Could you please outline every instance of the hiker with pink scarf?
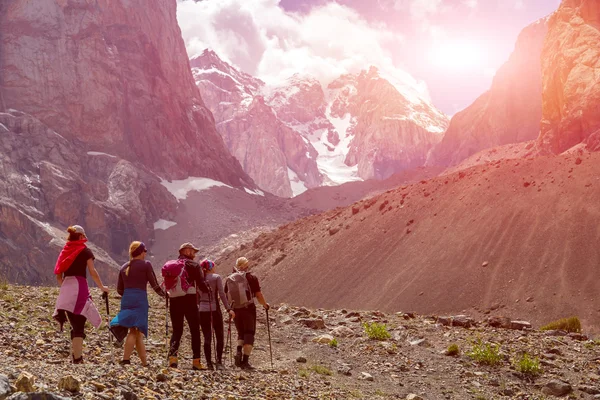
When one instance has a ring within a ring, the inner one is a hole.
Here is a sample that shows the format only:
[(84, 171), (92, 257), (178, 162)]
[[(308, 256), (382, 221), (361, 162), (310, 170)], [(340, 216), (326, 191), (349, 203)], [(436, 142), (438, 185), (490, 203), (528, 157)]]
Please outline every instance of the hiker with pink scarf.
[(57, 260), (54, 272), (60, 286), (60, 290), (53, 316), (59, 323), (61, 332), (64, 324), (68, 318), (71, 328), (72, 355), (74, 364), (83, 363), (82, 351), (83, 341), (86, 336), (84, 330), (85, 324), (87, 319), (96, 329), (102, 324), (102, 319), (92, 300), (87, 282), (87, 271), (98, 286), (104, 292), (109, 293), (109, 288), (104, 286), (94, 265), (94, 256), (91, 250), (85, 245), (87, 239), (84, 229), (77, 224), (68, 228), (68, 239)]

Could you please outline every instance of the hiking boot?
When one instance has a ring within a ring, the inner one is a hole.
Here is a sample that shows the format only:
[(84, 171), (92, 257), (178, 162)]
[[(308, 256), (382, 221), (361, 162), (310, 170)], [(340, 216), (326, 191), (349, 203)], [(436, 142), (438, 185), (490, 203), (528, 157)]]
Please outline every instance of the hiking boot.
[(130, 360), (122, 360), (119, 362), (121, 366), (128, 365), (132, 364), (131, 363)]
[(177, 368), (178, 366), (178, 358), (175, 356), (169, 356), (168, 363), (170, 368)]
[(247, 361), (244, 362), (242, 362), (240, 367), (241, 367), (242, 370), (252, 371), (256, 369)]
[(234, 365), (237, 367), (241, 367), (242, 361), (242, 353), (236, 353), (235, 357), (234, 358)]
[(83, 364), (83, 358), (82, 356), (78, 358), (73, 358), (73, 364)]
[(216, 370), (219, 371), (225, 370), (225, 369), (224, 365), (220, 362), (216, 363)]
[(206, 366), (207, 369), (211, 371), (214, 370), (214, 366), (212, 362), (208, 362)]
[(193, 359), (193, 370), (205, 370), (207, 369), (201, 362), (200, 358), (196, 358), (198, 359)]

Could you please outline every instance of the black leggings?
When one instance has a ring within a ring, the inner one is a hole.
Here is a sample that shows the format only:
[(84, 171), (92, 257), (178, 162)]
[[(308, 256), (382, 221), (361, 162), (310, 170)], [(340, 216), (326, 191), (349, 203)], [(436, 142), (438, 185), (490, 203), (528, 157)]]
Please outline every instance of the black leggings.
[(211, 358), (212, 350), (211, 352), (212, 341), (211, 334), (214, 332), (216, 339), (217, 362), (221, 364), (224, 345), (224, 336), (223, 317), (220, 309), (218, 310), (212, 311), (212, 322), (213, 328), (211, 331), (211, 312), (199, 312), (201, 329), (204, 337), (204, 352), (207, 363), (211, 363)]
[(173, 333), (170, 342), (169, 356), (177, 356), (178, 351), (183, 332), (184, 324), (184, 318), (187, 320), (191, 336), (193, 358), (196, 359), (200, 358), (201, 354), (200, 328), (195, 294), (190, 294), (180, 297), (170, 298), (170, 315), (173, 329)]
[(238, 341), (243, 341), (244, 345), (253, 345), (254, 341), (256, 326), (256, 307), (254, 304), (250, 304), (250, 305), (244, 308), (238, 308), (234, 309), (235, 314), (235, 318), (234, 320), (237, 332), (238, 332)]
[(71, 326), (71, 339), (79, 337), (80, 338), (85, 339), (86, 337), (84, 330), (86, 321), (86, 317), (82, 315), (76, 315), (71, 312), (67, 311), (67, 317)]

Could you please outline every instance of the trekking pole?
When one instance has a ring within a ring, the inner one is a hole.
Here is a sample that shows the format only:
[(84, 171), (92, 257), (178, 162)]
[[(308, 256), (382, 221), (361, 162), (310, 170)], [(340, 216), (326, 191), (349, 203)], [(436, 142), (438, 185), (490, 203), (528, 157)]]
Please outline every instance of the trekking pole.
[(168, 310), (169, 306), (169, 297), (167, 293), (165, 292), (166, 307), (165, 310), (165, 345), (166, 353), (167, 367), (169, 367), (169, 351), (170, 349), (168, 343), (168, 337), (169, 327), (168, 322), (169, 318), (169, 314)]
[(267, 327), (269, 344), (270, 354), (271, 369), (273, 370), (274, 369), (273, 364), (273, 357), (271, 341), (270, 326), (269, 314), (269, 310), (267, 309), (265, 309), (266, 313)]
[(110, 347), (111, 363), (115, 364), (114, 363), (114, 356), (112, 342), (112, 335), (110, 329), (110, 319), (109, 304), (109, 300), (108, 293), (104, 292), (103, 291), (102, 296), (102, 297), (105, 301), (106, 310), (107, 318), (107, 327), (109, 347)]
[[(231, 328), (232, 318), (230, 314), (229, 313), (228, 328), (228, 336), (229, 346), (230, 362), (230, 366), (233, 367), (234, 365), (233, 361), (232, 348)], [(233, 309), (235, 302), (231, 300), (230, 306), (230, 310), (234, 310)]]
[(213, 343), (212, 344), (215, 360), (215, 366), (217, 362), (216, 345), (215, 335), (213, 323), (214, 323), (213, 319), (212, 308), (212, 292), (209, 286), (209, 301), (210, 321), (210, 326), (211, 334), (210, 336)]

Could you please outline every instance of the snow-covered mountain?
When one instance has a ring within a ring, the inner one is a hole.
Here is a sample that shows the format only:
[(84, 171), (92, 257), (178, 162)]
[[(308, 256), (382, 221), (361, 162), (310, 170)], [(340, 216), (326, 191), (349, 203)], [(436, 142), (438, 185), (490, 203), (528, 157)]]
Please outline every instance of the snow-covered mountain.
[(240, 162), (245, 170), (262, 189), (283, 197), (295, 196), (310, 188), (326, 185), (336, 185), (352, 181), (371, 179), (384, 179), (399, 171), (423, 165), (429, 151), (440, 141), (448, 123), (447, 117), (419, 95), (418, 91), (408, 85), (394, 82), (373, 67), (358, 74), (344, 75), (325, 86), (312, 76), (296, 74), (278, 86), (269, 86), (260, 80), (238, 70), (222, 60), (212, 51), (206, 50), (200, 55), (191, 59), (193, 74), (207, 106), (214, 114), (218, 130), (232, 153)]

